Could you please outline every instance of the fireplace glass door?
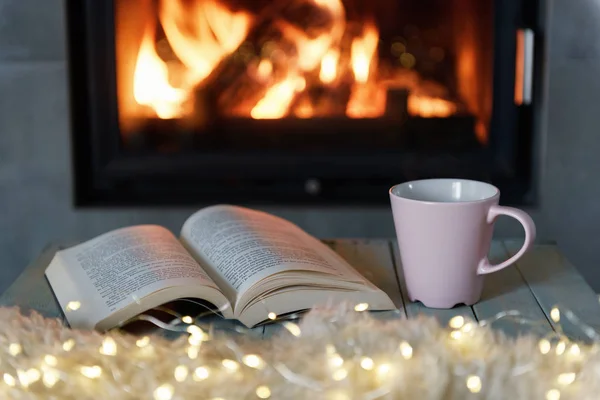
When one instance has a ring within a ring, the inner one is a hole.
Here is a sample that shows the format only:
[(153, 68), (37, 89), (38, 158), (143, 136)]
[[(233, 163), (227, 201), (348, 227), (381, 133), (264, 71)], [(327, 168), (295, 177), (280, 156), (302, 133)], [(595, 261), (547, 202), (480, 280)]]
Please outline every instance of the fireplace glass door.
[(70, 65), (73, 100), (77, 198), (80, 204), (169, 204), (214, 201), (331, 203), (387, 201), (386, 187), (404, 180), (447, 176), (480, 179), (501, 185), (516, 183), (514, 191), (522, 197), (530, 180), (527, 150), (531, 134), (522, 95), (524, 67), (519, 68), (519, 32), (525, 26), (526, 14), (520, 1), (456, 0), (116, 0), (97, 3), (90, 0), (69, 3)]

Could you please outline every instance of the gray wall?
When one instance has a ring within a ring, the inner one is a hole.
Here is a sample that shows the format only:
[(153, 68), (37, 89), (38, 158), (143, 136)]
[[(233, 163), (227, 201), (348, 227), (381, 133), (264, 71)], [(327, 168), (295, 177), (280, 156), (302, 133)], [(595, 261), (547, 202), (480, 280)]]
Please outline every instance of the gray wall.
[[(177, 232), (183, 221), (193, 210), (74, 210), (71, 204), (71, 174), (69, 148), (68, 101), (65, 60), (63, 0), (0, 0), (0, 227), (0, 293), (49, 241), (70, 238), (88, 238), (112, 228), (143, 222), (162, 224)], [(600, 137), (597, 133), (597, 123), (600, 107), (600, 80), (595, 77), (600, 71), (600, 4), (594, 0), (556, 0), (550, 11), (549, 47), (547, 91), (549, 98), (545, 107), (539, 139), (542, 201), (532, 212), (538, 225), (540, 238), (557, 240), (567, 255), (596, 289), (600, 289), (600, 269), (596, 267), (600, 261), (600, 208), (596, 204), (600, 194), (600, 184), (595, 178), (596, 154), (600, 149)], [(392, 236), (394, 232), (389, 209), (279, 209), (266, 209), (292, 220), (314, 234), (323, 237)], [(500, 236), (521, 235), (519, 225), (503, 220), (497, 230)]]

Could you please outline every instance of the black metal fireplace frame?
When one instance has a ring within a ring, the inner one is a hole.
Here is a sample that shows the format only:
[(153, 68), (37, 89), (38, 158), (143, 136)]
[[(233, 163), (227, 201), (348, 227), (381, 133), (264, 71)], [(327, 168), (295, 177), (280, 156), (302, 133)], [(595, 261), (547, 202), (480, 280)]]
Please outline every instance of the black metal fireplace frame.
[[(72, 146), (74, 173), (74, 201), (77, 206), (117, 206), (198, 205), (211, 202), (226, 202), (294, 205), (299, 204), (374, 205), (387, 203), (387, 190), (391, 184), (417, 178), (448, 176), (486, 180), (500, 187), (504, 204), (532, 204), (536, 199), (533, 146), (536, 121), (536, 100), (540, 97), (543, 30), (539, 16), (540, 0), (493, 0), (495, 9), (494, 46), (494, 104), (489, 145), (486, 149), (458, 154), (446, 151), (408, 151), (300, 156), (283, 154), (266, 156), (259, 152), (233, 155), (180, 153), (176, 155), (132, 155), (124, 152), (119, 135), (116, 80), (113, 1), (66, 0), (72, 121)], [(514, 104), (516, 33), (519, 28), (531, 28), (536, 34), (533, 103), (519, 106)]]

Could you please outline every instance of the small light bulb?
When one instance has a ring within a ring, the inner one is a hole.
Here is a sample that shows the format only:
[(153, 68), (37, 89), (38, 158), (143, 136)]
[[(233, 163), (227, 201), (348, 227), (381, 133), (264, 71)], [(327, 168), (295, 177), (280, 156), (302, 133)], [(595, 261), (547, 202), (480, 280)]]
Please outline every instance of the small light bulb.
[(16, 384), (16, 379), (11, 375), (7, 373), (4, 373), (3, 378), (5, 383), (9, 386), (14, 387)]
[(580, 347), (576, 344), (574, 344), (570, 347), (569, 352), (570, 354), (574, 356), (579, 356), (581, 352), (580, 349)]
[(362, 357), (360, 363), (361, 367), (366, 370), (372, 370), (374, 366), (374, 362), (371, 358), (367, 357)]
[(164, 384), (156, 388), (154, 392), (154, 396), (155, 400), (171, 400), (174, 392), (174, 389), (172, 385), (168, 384)]
[(569, 373), (561, 373), (557, 378), (557, 382), (562, 385), (568, 385), (572, 384), (575, 380), (576, 379), (576, 375), (573, 371)]
[(264, 366), (264, 362), (261, 357), (258, 356), (253, 354), (250, 354), (243, 356), (242, 360), (244, 364), (252, 368), (258, 369), (262, 369)]
[(187, 324), (192, 324), (193, 320), (191, 316), (183, 316), (182, 319), (183, 322)]
[(556, 323), (558, 323), (560, 320), (560, 312), (558, 308), (556, 307), (555, 307), (551, 309), (550, 315), (552, 320)]
[(469, 322), (470, 323), (466, 323), (462, 326), (461, 331), (465, 333), (471, 332), (473, 328), (473, 324)]
[(413, 353), (413, 349), (411, 345), (405, 341), (402, 341), (399, 346), (400, 351), (403, 357), (407, 360), (411, 358), (412, 358)]
[(342, 357), (338, 354), (332, 354), (332, 355), (328, 357), (328, 362), (331, 367), (339, 367), (343, 365), (344, 361)]
[(188, 346), (187, 353), (188, 357), (193, 360), (197, 358), (199, 353), (199, 347), (190, 346), (189, 348)]
[(461, 331), (457, 330), (455, 330), (450, 333), (450, 337), (455, 340), (459, 340), (462, 336), (462, 335)]
[(117, 353), (117, 345), (113, 338), (111, 337), (106, 337), (103, 341), (102, 345), (100, 348), (99, 352), (102, 354), (110, 356), (115, 356)]
[(19, 355), (22, 351), (22, 346), (18, 343), (11, 343), (8, 348), (10, 356), (15, 356)]
[(41, 378), (41, 374), (40, 371), (34, 368), (30, 368), (32, 369), (27, 370), (26, 373), (27, 378), (29, 383), (33, 383), (37, 381)]
[(228, 371), (233, 372), (237, 371), (239, 369), (239, 365), (236, 361), (228, 359), (224, 359), (222, 362), (222, 364)]
[(332, 378), (336, 381), (340, 381), (346, 378), (348, 374), (348, 372), (346, 369), (342, 368), (339, 368), (341, 369), (337, 369), (332, 375)]
[(451, 328), (455, 329), (459, 329), (464, 325), (465, 321), (464, 317), (460, 315), (453, 317), (448, 323)]
[(75, 345), (75, 340), (71, 338), (64, 342), (62, 346), (63, 350), (67, 352), (71, 351)]
[(136, 345), (141, 348), (145, 347), (146, 346), (150, 343), (150, 338), (147, 336), (142, 337), (144, 338), (139, 339), (136, 341)]
[(52, 366), (56, 366), (58, 362), (57, 358), (54, 356), (49, 354), (44, 357), (44, 361), (47, 365)]
[(271, 396), (271, 392), (268, 386), (264, 385), (260, 386), (256, 389), (256, 394), (259, 398), (264, 399), (266, 399), (270, 397)]
[(273, 312), (269, 312), (268, 314), (268, 318), (271, 320), (276, 320), (277, 318), (277, 314)]
[(60, 376), (56, 371), (52, 370), (45, 370), (43, 374), (42, 381), (45, 386), (49, 388), (51, 388), (55, 386), (55, 385), (58, 381), (60, 377)]
[(546, 400), (559, 400), (561, 396), (561, 394), (559, 390), (557, 389), (551, 389), (546, 392)]
[(466, 385), (469, 390), (473, 393), (478, 393), (480, 392), (482, 387), (482, 383), (480, 377), (475, 375), (471, 375), (467, 377), (466, 381)]
[(541, 339), (538, 344), (539, 351), (544, 355), (549, 353), (551, 349), (551, 343), (546, 339)]
[(81, 303), (78, 301), (69, 301), (66, 307), (67, 312), (68, 311), (74, 311), (78, 310), (81, 306)]
[(187, 366), (183, 365), (180, 365), (175, 368), (174, 372), (174, 376), (175, 378), (178, 382), (182, 382), (187, 378), (188, 374), (188, 370)]
[(561, 355), (565, 352), (566, 348), (566, 345), (564, 341), (559, 341), (557, 345), (556, 346), (556, 353), (557, 355)]
[(354, 308), (355, 311), (360, 312), (366, 311), (369, 307), (369, 304), (367, 303), (358, 303)]
[(195, 369), (193, 377), (195, 381), (200, 381), (206, 379), (210, 374), (210, 370), (206, 367), (202, 366)]
[(301, 331), (300, 327), (296, 324), (295, 323), (286, 321), (286, 322), (283, 323), (284, 326), (293, 336), (297, 337), (301, 336)]
[(92, 366), (82, 366), (80, 369), (81, 374), (88, 378), (93, 379), (98, 378), (102, 373), (102, 368), (99, 366), (96, 365)]
[(379, 365), (376, 370), (377, 374), (381, 377), (385, 376), (386, 375), (390, 372), (391, 368), (390, 364), (385, 363), (380, 365)]

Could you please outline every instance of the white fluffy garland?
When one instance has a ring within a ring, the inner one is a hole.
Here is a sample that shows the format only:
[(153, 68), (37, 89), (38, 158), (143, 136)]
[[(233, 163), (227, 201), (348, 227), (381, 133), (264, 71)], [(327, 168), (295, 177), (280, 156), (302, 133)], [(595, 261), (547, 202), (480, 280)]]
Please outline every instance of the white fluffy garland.
[(103, 335), (93, 332), (69, 330), (56, 320), (45, 319), (36, 314), (22, 316), (17, 309), (3, 308), (0, 312), (0, 397), (4, 399), (227, 399), (418, 399), (598, 399), (600, 391), (600, 357), (597, 346), (570, 343), (541, 341), (533, 336), (510, 340), (500, 334), (468, 322), (453, 331), (441, 327), (432, 319), (423, 318), (385, 322), (370, 318), (368, 314), (345, 309), (313, 311), (307, 314), (300, 325), (288, 324), (288, 329), (270, 340), (253, 340), (240, 335), (209, 336), (202, 330), (191, 327), (189, 337), (170, 342), (157, 337), (149, 339), (117, 334)]

